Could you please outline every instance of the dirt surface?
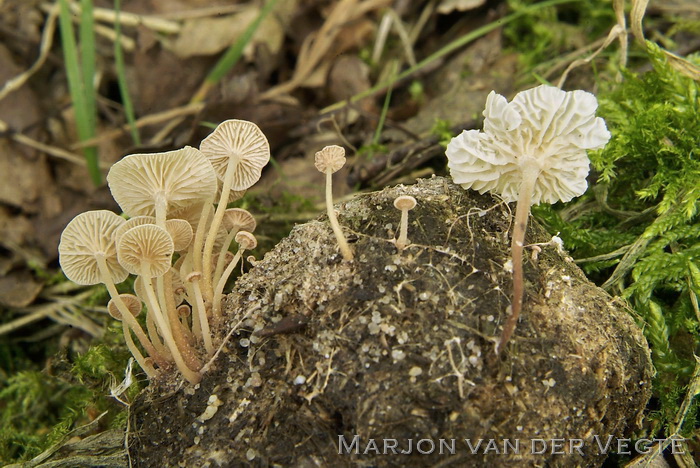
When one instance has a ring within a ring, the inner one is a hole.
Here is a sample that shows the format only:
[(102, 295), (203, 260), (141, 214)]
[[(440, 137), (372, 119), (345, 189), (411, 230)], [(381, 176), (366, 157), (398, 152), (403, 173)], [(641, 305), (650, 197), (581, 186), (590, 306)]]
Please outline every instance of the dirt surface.
[[(227, 340), (204, 380), (194, 388), (168, 379), (149, 386), (132, 407), (131, 457), (136, 466), (514, 466), (599, 466), (607, 455), (599, 453), (592, 435), (622, 437), (637, 425), (650, 395), (651, 366), (648, 345), (625, 309), (586, 279), (567, 255), (552, 244), (541, 245), (538, 258), (525, 261), (526, 297), (523, 316), (508, 349), (498, 358), (493, 349), (510, 302), (511, 275), (504, 266), (509, 258), (508, 230), (512, 215), (507, 205), (462, 189), (436, 176), (412, 186), (399, 186), (360, 196), (339, 206), (339, 217), (355, 254), (354, 262), (343, 262), (326, 219), (301, 224), (239, 280), (228, 300)], [(402, 194), (415, 196), (419, 205), (409, 213), (409, 247), (399, 252), (392, 241), (397, 235), (400, 212), (393, 207), (393, 199)], [(528, 243), (546, 243), (549, 239), (534, 222), (529, 229)], [(548, 440), (547, 454), (532, 454), (532, 439)], [(564, 439), (563, 454), (552, 454), (552, 438)], [(488, 439), (495, 439), (498, 452), (486, 450)], [(520, 445), (517, 450), (503, 446), (505, 438)], [(569, 447), (582, 438), (581, 452)]]

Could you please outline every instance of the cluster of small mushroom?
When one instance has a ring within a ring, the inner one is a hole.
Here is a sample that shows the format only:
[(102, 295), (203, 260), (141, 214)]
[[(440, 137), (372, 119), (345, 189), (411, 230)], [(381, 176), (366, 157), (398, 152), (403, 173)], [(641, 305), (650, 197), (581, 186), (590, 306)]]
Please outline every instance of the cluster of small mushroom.
[[(220, 325), (222, 317), (221, 304), (224, 286), (245, 252), (256, 247), (257, 242), (252, 233), (257, 225), (253, 216), (244, 209), (227, 208), (228, 203), (243, 196), (246, 190), (258, 181), (271, 155), (267, 140), (256, 124), (239, 120), (227, 120), (219, 125), (201, 144), (199, 150), (192, 147), (162, 153), (129, 155), (114, 165), (106, 178), (113, 196), (129, 220), (105, 210), (82, 213), (72, 220), (62, 233), (59, 248), (60, 263), (65, 274), (71, 280), (81, 285), (105, 284), (111, 297), (108, 307), (111, 315), (122, 322), (126, 343), (138, 363), (150, 377), (157, 375), (159, 369), (169, 369), (174, 365), (189, 382), (196, 383), (201, 379), (204, 358), (212, 357), (215, 351), (213, 332)], [(125, 281), (129, 274), (136, 275), (134, 294), (118, 294), (115, 284)], [(143, 304), (147, 306), (146, 332), (135, 317), (141, 312)], [(228, 251), (233, 240), (239, 245), (235, 255)], [(132, 332), (145, 352), (145, 356), (133, 341)]]

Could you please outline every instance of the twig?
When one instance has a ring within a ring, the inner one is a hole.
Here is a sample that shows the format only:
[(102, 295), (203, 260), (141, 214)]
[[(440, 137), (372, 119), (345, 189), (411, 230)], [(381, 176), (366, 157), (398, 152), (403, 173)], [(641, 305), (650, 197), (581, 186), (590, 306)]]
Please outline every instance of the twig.
[[(58, 147), (48, 145), (35, 140), (23, 134), (11, 130), (5, 121), (0, 120), (0, 134), (4, 134), (14, 141), (21, 144), (41, 151), (49, 155), (83, 167), (87, 166), (86, 160), (81, 156)], [(110, 163), (100, 162), (98, 166), (102, 169), (107, 169), (110, 167)]]
[(26, 82), (45, 62), (51, 49), (55, 32), (59, 9), (58, 1), (49, 7), (49, 14), (42, 35), (40, 47), (39, 56), (29, 69), (17, 76), (7, 81), (0, 91), (0, 101), (10, 94), (23, 86)]

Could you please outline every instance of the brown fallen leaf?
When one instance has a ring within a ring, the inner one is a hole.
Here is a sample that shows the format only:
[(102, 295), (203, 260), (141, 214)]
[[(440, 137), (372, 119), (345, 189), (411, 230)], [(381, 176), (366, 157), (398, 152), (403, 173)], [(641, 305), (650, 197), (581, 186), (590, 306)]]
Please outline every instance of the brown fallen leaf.
[(16, 308), (26, 307), (33, 302), (41, 291), (43, 286), (42, 283), (36, 281), (28, 271), (23, 270), (12, 272), (5, 276), (0, 277), (0, 305), (7, 307)]
[[(194, 56), (201, 56), (214, 55), (223, 51), (240, 38), (246, 30), (260, 14), (260, 8), (254, 5), (250, 5), (238, 13), (220, 17), (212, 17), (194, 18), (186, 21), (179, 36), (167, 46), (180, 58), (186, 58)], [(244, 54), (248, 60), (252, 57), (254, 46), (264, 43), (273, 53), (277, 53), (282, 46), (284, 35), (283, 26), (272, 14), (265, 18), (244, 50)]]

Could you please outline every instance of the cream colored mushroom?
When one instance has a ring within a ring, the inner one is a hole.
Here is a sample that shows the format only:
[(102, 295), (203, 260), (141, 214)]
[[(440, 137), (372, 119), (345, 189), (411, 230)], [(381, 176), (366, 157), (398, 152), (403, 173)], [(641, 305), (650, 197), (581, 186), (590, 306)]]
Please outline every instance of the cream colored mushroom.
[(231, 119), (223, 122), (207, 137), (200, 143), (200, 149), (210, 161), (222, 183), (221, 192), (216, 211), (205, 242), (202, 260), (205, 287), (210, 295), (212, 292), (212, 273), (211, 266), (215, 239), (227, 208), (231, 190), (238, 191), (247, 190), (260, 179), (262, 169), (269, 161), (271, 155), (268, 141), (257, 125), (247, 121)]
[(239, 231), (254, 232), (257, 226), (255, 219), (247, 210), (239, 208), (231, 208), (226, 210), (223, 221), (223, 225), (228, 233), (219, 252), (213, 277), (213, 284), (217, 284), (224, 270), (226, 255), (233, 239)]
[(124, 212), (131, 217), (147, 215), (156, 217), (156, 224), (160, 227), (165, 227), (165, 219), (170, 211), (177, 210), (212, 199), (217, 191), (217, 178), (210, 162), (200, 151), (188, 146), (179, 150), (152, 154), (133, 154), (125, 157), (113, 165), (106, 178), (112, 195)]
[(213, 315), (215, 320), (219, 320), (221, 316), (221, 303), (223, 295), (223, 290), (229, 278), (245, 251), (255, 249), (257, 246), (257, 241), (254, 235), (249, 232), (240, 230), (235, 237), (235, 241), (239, 244), (239, 248), (232, 260), (226, 268), (218, 282), (214, 291), (214, 296)]
[(173, 358), (178, 369), (190, 383), (198, 383), (202, 375), (189, 367), (185, 361), (180, 348), (173, 335), (173, 324), (169, 323), (168, 319), (162, 310), (160, 301), (153, 286), (152, 278), (162, 276), (170, 269), (174, 250), (174, 245), (171, 237), (166, 230), (155, 225), (146, 224), (134, 227), (122, 235), (117, 246), (117, 254), (120, 264), (131, 273), (138, 275), (142, 278), (144, 292), (147, 298), (149, 313), (153, 313), (158, 328)]
[(156, 360), (160, 366), (167, 362), (163, 356), (159, 354), (150, 341), (139, 324), (129, 312), (127, 305), (123, 302), (114, 284), (123, 282), (128, 276), (128, 271), (119, 263), (114, 239), (116, 230), (126, 221), (110, 211), (102, 210), (84, 212), (75, 217), (66, 227), (62, 233), (58, 249), (59, 253), (59, 261), (65, 274), (71, 281), (82, 285), (105, 284), (110, 296), (124, 317), (127, 324), (134, 332), (141, 344), (150, 356)]
[[(193, 231), (190, 223), (185, 220), (173, 218), (165, 220), (165, 228), (172, 237), (175, 251), (179, 252), (187, 248), (191, 242), (193, 235)], [(117, 243), (124, 232), (136, 226), (147, 224), (156, 224), (156, 218), (153, 216), (136, 216), (127, 220), (115, 231), (115, 242)]]
[(412, 210), (416, 205), (417, 203), (415, 198), (411, 196), (399, 196), (394, 201), (394, 207), (402, 212), (401, 216), (399, 237), (395, 244), (399, 250), (403, 250), (410, 243), (407, 238), (408, 220), (408, 211)]
[(327, 210), (327, 214), (331, 227), (339, 245), (341, 253), (347, 262), (353, 260), (353, 253), (346, 240), (338, 221), (333, 208), (332, 185), (332, 174), (336, 172), (343, 167), (346, 161), (344, 148), (336, 145), (325, 146), (322, 150), (315, 153), (315, 166), (318, 171), (325, 174), (326, 178), (326, 185), (325, 194)]

